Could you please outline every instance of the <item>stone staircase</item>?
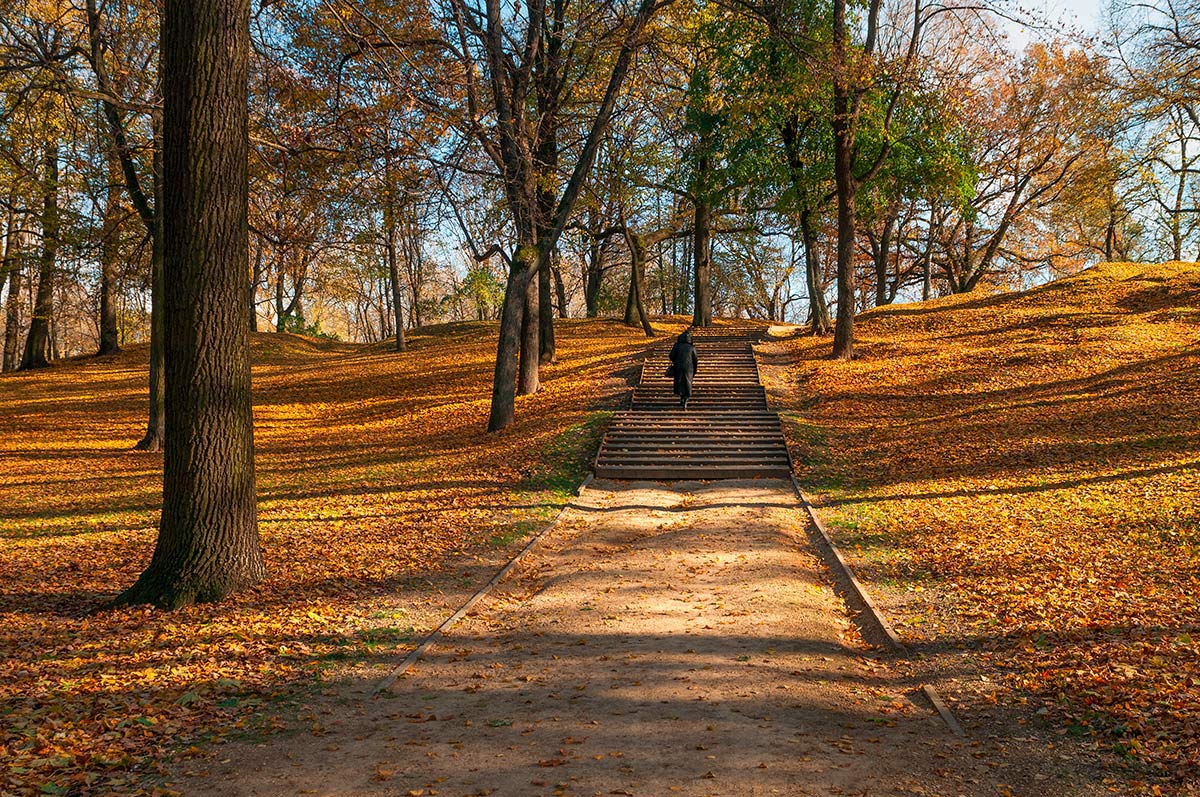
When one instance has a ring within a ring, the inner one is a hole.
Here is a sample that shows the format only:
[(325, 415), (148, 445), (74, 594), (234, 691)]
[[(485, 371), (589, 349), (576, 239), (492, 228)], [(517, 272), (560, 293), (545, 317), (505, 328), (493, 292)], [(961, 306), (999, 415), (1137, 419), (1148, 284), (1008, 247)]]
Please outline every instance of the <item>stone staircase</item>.
[(768, 408), (752, 347), (761, 334), (760, 328), (723, 326), (693, 333), (699, 363), (687, 411), (680, 408), (667, 375), (669, 345), (653, 350), (644, 362), (640, 381), (634, 390), (630, 409), (616, 414), (605, 435), (594, 465), (597, 478), (666, 481), (741, 478), (789, 478), (791, 463), (777, 414)]

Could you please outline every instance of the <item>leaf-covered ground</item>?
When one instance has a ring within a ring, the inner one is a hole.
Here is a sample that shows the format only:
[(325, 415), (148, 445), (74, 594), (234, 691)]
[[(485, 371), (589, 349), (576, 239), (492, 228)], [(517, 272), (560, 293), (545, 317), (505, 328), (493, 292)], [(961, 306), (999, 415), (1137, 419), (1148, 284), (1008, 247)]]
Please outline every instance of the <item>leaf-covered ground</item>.
[(1049, 738), (1080, 739), (1065, 755), (1081, 751), (1118, 774), (1113, 791), (1190, 792), (1200, 787), (1200, 289), (1200, 264), (1107, 264), (1022, 294), (965, 296), (870, 311), (859, 320), (860, 358), (849, 363), (826, 360), (831, 340), (805, 337), (766, 347), (763, 369), (775, 401), (784, 406), (802, 483), (818, 495), (823, 513), (913, 649), (942, 663), (943, 685), (967, 719), (985, 724), (992, 703), (1045, 728)]
[(359, 667), (360, 674), (398, 660), (411, 640), (447, 615), (446, 584), (467, 594), (491, 573), (477, 564), (505, 556), (503, 549), (555, 514), (582, 477), (604, 421), (625, 396), (627, 379), (647, 341), (643, 335), (613, 322), (561, 322), (558, 364), (545, 368), (542, 393), (518, 400), (518, 423), (504, 434), (485, 435), (495, 341), (494, 324), (456, 324), (415, 335), (410, 352), (312, 341), (291, 335), (254, 336), (255, 417), (260, 530), (270, 576), (261, 585), (224, 603), (166, 613), (147, 608), (103, 611), (102, 606), (136, 578), (152, 552), (161, 488), (161, 456), (129, 451), (144, 429), (145, 350), (0, 378), (0, 768), (0, 794), (135, 793), (164, 761), (231, 734), (262, 734), (298, 712), (304, 694)]

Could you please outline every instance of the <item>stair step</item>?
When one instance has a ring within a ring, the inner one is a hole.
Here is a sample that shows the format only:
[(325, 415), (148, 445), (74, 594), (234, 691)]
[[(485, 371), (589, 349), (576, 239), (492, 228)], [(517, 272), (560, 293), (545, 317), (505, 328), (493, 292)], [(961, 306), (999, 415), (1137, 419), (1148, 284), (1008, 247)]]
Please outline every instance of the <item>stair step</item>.
[(683, 409), (673, 391), (673, 380), (665, 375), (669, 364), (666, 347), (653, 351), (644, 361), (640, 380), (631, 393), (631, 409), (615, 413), (595, 460), (595, 474), (601, 478), (658, 480), (787, 477), (790, 473), (790, 460), (777, 413), (770, 411), (752, 345), (760, 338), (763, 328), (747, 326), (734, 329), (724, 328), (693, 332), (699, 363), (687, 409)]

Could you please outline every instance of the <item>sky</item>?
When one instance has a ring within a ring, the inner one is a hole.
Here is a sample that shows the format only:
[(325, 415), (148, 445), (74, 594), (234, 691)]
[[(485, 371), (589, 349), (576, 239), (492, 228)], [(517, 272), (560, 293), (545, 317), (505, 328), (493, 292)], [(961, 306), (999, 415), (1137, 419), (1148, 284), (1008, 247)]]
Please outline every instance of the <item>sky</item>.
[[(1036, 11), (1038, 15), (1053, 21), (1060, 21), (1077, 28), (1086, 33), (1097, 33), (1102, 20), (1102, 4), (1105, 0), (1031, 0), (1027, 0), (1018, 4)], [(1033, 37), (1031, 32), (1017, 25), (1008, 25), (1010, 41), (1015, 49), (1022, 49)]]

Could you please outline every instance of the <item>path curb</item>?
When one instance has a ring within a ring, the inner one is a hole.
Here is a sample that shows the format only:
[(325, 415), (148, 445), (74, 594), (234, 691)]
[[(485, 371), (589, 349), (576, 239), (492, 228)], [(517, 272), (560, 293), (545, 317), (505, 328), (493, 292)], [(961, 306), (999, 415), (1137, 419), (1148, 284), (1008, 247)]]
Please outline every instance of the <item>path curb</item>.
[(835, 543), (817, 514), (811, 502), (801, 488), (793, 475), (791, 479), (792, 486), (818, 533), (824, 546), (831, 555), (835, 562), (851, 607), (860, 617), (860, 626), (866, 624), (872, 635), (880, 638), (891, 651), (906, 656), (910, 653), (856, 576), (853, 570)]
[[(492, 591), (539, 542), (558, 526), (564, 515), (572, 507), (569, 501), (550, 523), (542, 529), (477, 591), (453, 614), (425, 636), (421, 642), (394, 668), (378, 682), (371, 692), (371, 697), (375, 697), (388, 689), (402, 676), (432, 647), (478, 603)], [(594, 474), (590, 472), (574, 493), (577, 497), (594, 480)]]
[[(847, 602), (855, 613), (859, 628), (864, 627), (894, 653), (905, 657), (909, 657), (909, 651), (860, 581), (832, 538), (793, 474), (790, 479), (794, 490), (819, 536), (823, 547), (830, 555), (835, 565)], [(922, 684), (921, 692), (951, 732), (960, 739), (967, 739), (966, 733), (936, 689), (931, 684)]]

